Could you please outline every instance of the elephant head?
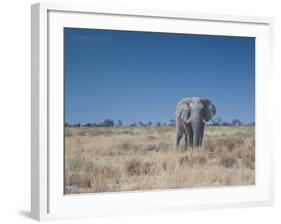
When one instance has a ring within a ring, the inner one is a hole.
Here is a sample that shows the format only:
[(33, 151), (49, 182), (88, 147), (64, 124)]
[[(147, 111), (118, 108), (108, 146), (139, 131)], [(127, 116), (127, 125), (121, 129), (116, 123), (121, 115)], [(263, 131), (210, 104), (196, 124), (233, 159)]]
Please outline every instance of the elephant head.
[(215, 106), (210, 100), (203, 98), (195, 97), (190, 98), (184, 98), (177, 103), (176, 110), (176, 147), (178, 147), (180, 141), (183, 135), (185, 135), (185, 143), (186, 147), (192, 148), (194, 143), (194, 146), (201, 146), (202, 144), (204, 132), (204, 127), (207, 122), (212, 119), (216, 112)]

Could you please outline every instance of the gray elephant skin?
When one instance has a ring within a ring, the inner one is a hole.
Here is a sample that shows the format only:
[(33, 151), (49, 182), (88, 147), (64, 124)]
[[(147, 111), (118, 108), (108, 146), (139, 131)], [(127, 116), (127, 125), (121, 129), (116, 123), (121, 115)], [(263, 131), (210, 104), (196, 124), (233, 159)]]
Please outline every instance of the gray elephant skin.
[(193, 146), (198, 147), (202, 146), (204, 132), (204, 128), (208, 121), (211, 120), (216, 113), (216, 109), (214, 104), (209, 100), (205, 98), (195, 97), (188, 97), (180, 100), (176, 107), (176, 134), (175, 147), (178, 148), (181, 139), (184, 135), (185, 145), (185, 149), (192, 149)]

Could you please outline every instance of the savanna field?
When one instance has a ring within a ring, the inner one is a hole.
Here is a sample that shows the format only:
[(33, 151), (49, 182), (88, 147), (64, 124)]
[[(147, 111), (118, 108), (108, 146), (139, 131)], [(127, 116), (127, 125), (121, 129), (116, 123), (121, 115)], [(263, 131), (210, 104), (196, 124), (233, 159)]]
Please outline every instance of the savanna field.
[(175, 127), (119, 127), (110, 128), (100, 127), (92, 127), (88, 128), (84, 127), (65, 127), (65, 194), (71, 194), (80, 193), (113, 192), (143, 190), (184, 188), (225, 186), (242, 185), (255, 185), (255, 126), (208, 126), (205, 130), (204, 140), (202, 148), (195, 148), (191, 151), (183, 151), (183, 138), (179, 149), (173, 147), (175, 135)]

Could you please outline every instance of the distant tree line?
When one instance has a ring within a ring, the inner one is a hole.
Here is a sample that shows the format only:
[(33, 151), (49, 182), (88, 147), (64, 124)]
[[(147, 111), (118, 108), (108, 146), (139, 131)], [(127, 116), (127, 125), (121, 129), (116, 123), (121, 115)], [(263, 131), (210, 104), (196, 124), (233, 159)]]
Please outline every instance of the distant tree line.
[(115, 127), (113, 126), (117, 127), (121, 127), (122, 126), (122, 122), (120, 119), (116, 124), (113, 120), (109, 119), (105, 119), (103, 122), (97, 123), (92, 123), (80, 124), (82, 123), (73, 124), (65, 123), (65, 126), (68, 127)]
[(73, 124), (65, 123), (65, 127), (140, 127), (163, 126), (175, 126), (175, 120), (171, 120), (167, 123), (163, 122), (158, 122), (154, 123), (150, 121), (146, 123), (145, 123), (141, 121), (137, 122), (132, 122), (131, 124), (127, 125), (123, 125), (122, 121), (120, 120), (116, 121), (118, 122), (113, 122), (115, 121), (110, 119), (106, 119), (102, 122), (96, 123), (92, 123), (80, 124), (82, 123)]
[(243, 123), (241, 120), (237, 119), (232, 119), (232, 121), (224, 121), (219, 117), (217, 117), (213, 119), (209, 122), (211, 126), (254, 126), (255, 124), (255, 122)]
[[(132, 122), (131, 124), (127, 125), (123, 125), (122, 121), (120, 120), (116, 121), (118, 122), (113, 122), (115, 121), (110, 119), (106, 119), (102, 122), (96, 123), (92, 123), (80, 124), (82, 123), (73, 124), (65, 123), (65, 127), (156, 127), (175, 126), (176, 122), (172, 119), (167, 122), (168, 123), (162, 122), (154, 122), (154, 123), (150, 121), (146, 123), (141, 121), (137, 122)], [(256, 122), (244, 123), (238, 119), (234, 119), (231, 121), (224, 121), (219, 117), (217, 117), (208, 122), (210, 126), (254, 126)]]

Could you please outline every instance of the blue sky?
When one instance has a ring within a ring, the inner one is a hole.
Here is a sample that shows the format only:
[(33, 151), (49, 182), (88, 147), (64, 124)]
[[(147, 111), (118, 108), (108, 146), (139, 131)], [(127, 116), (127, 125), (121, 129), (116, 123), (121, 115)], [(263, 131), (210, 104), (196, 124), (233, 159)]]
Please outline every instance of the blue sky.
[(196, 96), (208, 98), (216, 105), (218, 116), (227, 121), (237, 118), (245, 122), (251, 122), (255, 120), (255, 39), (248, 37), (237, 37), (159, 33), (118, 31), (87, 29), (65, 28), (64, 33), (65, 44), (64, 48), (65, 88), (65, 123), (89, 123), (100, 122), (105, 119), (122, 120), (123, 124), (127, 124), (140, 121), (145, 122), (167, 122), (171, 119), (175, 119), (175, 110), (176, 104), (182, 97)]

